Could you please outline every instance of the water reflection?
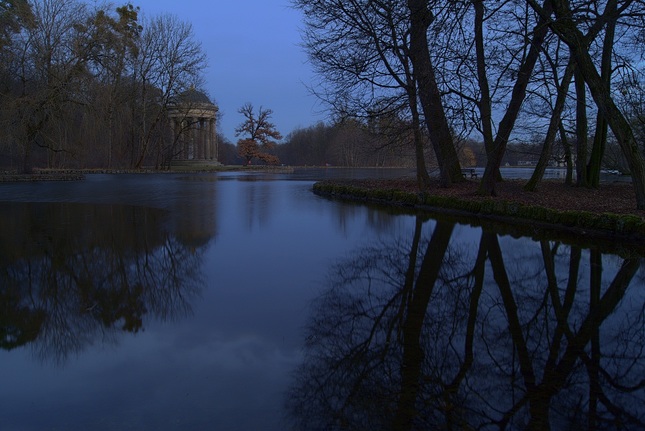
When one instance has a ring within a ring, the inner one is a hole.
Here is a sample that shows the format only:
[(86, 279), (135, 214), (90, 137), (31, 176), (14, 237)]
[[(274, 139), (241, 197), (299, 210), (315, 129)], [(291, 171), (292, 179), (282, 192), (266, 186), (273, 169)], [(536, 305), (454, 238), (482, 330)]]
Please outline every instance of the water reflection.
[(203, 249), (195, 245), (203, 242), (199, 236), (194, 242), (188, 230), (176, 225), (177, 236), (168, 231), (168, 213), (163, 210), (129, 205), (65, 203), (0, 203), (0, 302), (0, 348), (10, 350), (29, 343), (41, 359), (59, 362), (99, 340), (113, 341), (119, 332), (136, 332), (144, 329), (145, 316), (163, 319), (185, 316), (191, 309), (191, 302), (199, 293), (202, 283), (200, 272)]
[(243, 206), (240, 210), (240, 214), (245, 214), (247, 228), (252, 231), (256, 220), (260, 228), (268, 224), (271, 214), (274, 212), (272, 207), (275, 202), (275, 197), (272, 193), (274, 189), (269, 182), (257, 179), (253, 177), (244, 177), (240, 179), (245, 182), (243, 189), (244, 193), (241, 203)]
[(288, 394), (287, 408), (295, 429), (308, 430), (346, 429), (351, 430), (385, 429), (402, 430), (441, 429), (624, 429), (645, 428), (645, 332), (644, 328), (645, 280), (641, 257), (609, 255), (598, 249), (587, 250), (553, 241), (531, 241), (526, 238), (511, 239), (484, 228), (473, 242), (467, 235), (453, 235), (457, 225), (448, 221), (427, 221), (418, 216), (409, 240), (378, 244), (362, 249), (332, 269), (327, 291), (317, 300), (308, 325), (304, 361)]

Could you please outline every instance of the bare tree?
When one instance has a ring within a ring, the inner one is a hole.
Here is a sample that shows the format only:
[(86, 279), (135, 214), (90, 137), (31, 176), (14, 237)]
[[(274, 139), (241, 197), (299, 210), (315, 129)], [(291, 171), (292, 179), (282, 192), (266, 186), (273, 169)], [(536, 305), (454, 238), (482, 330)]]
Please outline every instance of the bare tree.
[(77, 0), (42, 0), (27, 2), (14, 0), (0, 2), (2, 78), (0, 108), (6, 159), (20, 164), (23, 171), (28, 172), (37, 164), (52, 166), (101, 166), (126, 165), (140, 167), (154, 156), (153, 152), (169, 133), (166, 110), (187, 88), (201, 84), (201, 73), (206, 60), (200, 45), (194, 39), (191, 26), (170, 16), (160, 17), (141, 23), (138, 9), (131, 5), (114, 8), (108, 5), (91, 6)]
[[(425, 159), (424, 144), (425, 140), (421, 130), (422, 119), (419, 104), (420, 95), (431, 141), (439, 163), (442, 181), (447, 185), (462, 179), (456, 153), (441, 102), (436, 81), (426, 80), (422, 86), (417, 85), (419, 77), (427, 78), (434, 70), (415, 66), (414, 62), (419, 61), (424, 53), (428, 55), (427, 45), (422, 48), (423, 41), (418, 41), (417, 51), (411, 50), (411, 16), (405, 2), (401, 0), (355, 0), (344, 2), (321, 0), (313, 2), (297, 0), (293, 3), (304, 12), (307, 27), (304, 36), (305, 46), (323, 82), (323, 91), (318, 93), (338, 111), (351, 113), (364, 112), (369, 116), (380, 115), (389, 115), (393, 112), (407, 112), (410, 119), (410, 127), (416, 158), (418, 184), (421, 190), (427, 189), (429, 182)], [(427, 31), (427, 26), (420, 31)]]
[(12, 137), (22, 152), (22, 172), (31, 172), (33, 165), (33, 154), (40, 148), (55, 152), (71, 151), (71, 143), (61, 137), (68, 133), (73, 133), (71, 126), (75, 104), (78, 100), (76, 89), (85, 74), (91, 40), (84, 27), (79, 25), (84, 22), (89, 14), (87, 7), (72, 0), (45, 0), (32, 4), (34, 23), (14, 39), (12, 48), (15, 52), (13, 68), (15, 88), (10, 98), (4, 100), (14, 112), (12, 130)]
[(133, 167), (140, 168), (149, 154), (155, 139), (159, 139), (162, 132), (168, 107), (175, 101), (181, 93), (192, 87), (199, 87), (202, 78), (201, 73), (206, 64), (206, 58), (199, 42), (195, 41), (191, 25), (171, 15), (157, 17), (145, 23), (136, 60), (134, 73), (135, 99), (131, 107), (134, 126), (130, 143)]
[[(4, 308), (0, 320), (0, 349), (10, 349), (29, 343), (37, 355), (46, 361), (63, 362), (92, 343), (116, 338), (121, 332), (142, 330), (151, 319), (163, 320), (184, 317), (190, 313), (193, 300), (204, 285), (199, 273), (203, 258), (204, 246), (195, 247), (195, 242), (182, 243), (181, 230), (168, 231), (167, 213), (159, 209), (121, 205), (105, 207), (71, 203), (50, 203), (38, 205), (25, 203), (13, 206), (0, 217), (3, 226), (13, 226), (12, 234), (4, 236), (0, 248), (0, 302)], [(22, 233), (33, 229), (35, 225), (41, 225), (37, 233), (26, 238)], [(45, 214), (49, 224), (42, 225), (39, 220)], [(146, 222), (144, 228), (136, 221), (144, 218)], [(177, 218), (190, 220), (184, 213)]]
[[(333, 267), (328, 288), (316, 300), (307, 330), (304, 357), (286, 404), (298, 429), (318, 430), (341, 429), (547, 429), (554, 427), (580, 429), (617, 425), (643, 429), (645, 417), (641, 407), (644, 390), (643, 371), (643, 299), (634, 278), (642, 264), (641, 259), (604, 255), (599, 249), (587, 250), (565, 245), (556, 240), (527, 241), (511, 244), (492, 230), (483, 229), (478, 246), (473, 247), (472, 240), (453, 235), (453, 223), (437, 221), (429, 240), (425, 238), (424, 220), (418, 217), (407, 238), (371, 245)], [(582, 263), (588, 255), (589, 267)]]
[[(496, 195), (495, 185), (499, 178), (499, 170), (509, 139), (521, 110), (532, 74), (540, 53), (541, 47), (548, 33), (548, 28), (544, 19), (540, 18), (535, 22), (532, 33), (527, 35), (524, 45), (520, 50), (521, 60), (517, 68), (516, 78), (512, 88), (507, 107), (499, 124), (496, 136), (488, 153), (488, 158), (485, 171), (483, 175), (479, 189), (479, 194), (490, 195)], [(545, 0), (544, 6), (548, 11), (550, 8), (550, 0)], [(480, 88), (485, 90), (486, 86), (485, 82), (480, 81)], [(480, 76), (486, 75), (480, 71)]]
[(116, 8), (116, 17), (106, 11), (100, 9), (87, 24), (97, 42), (93, 47), (90, 65), (94, 80), (91, 108), (100, 121), (106, 122), (105, 127), (101, 127), (99, 134), (103, 139), (97, 138), (105, 148), (100, 148), (107, 153), (105, 163), (108, 168), (112, 167), (118, 141), (124, 140), (123, 125), (127, 124), (123, 107), (128, 106), (128, 99), (132, 96), (124, 83), (133, 72), (133, 63), (138, 54), (139, 44), (142, 27), (139, 22), (139, 9), (130, 4)]
[[(645, 209), (645, 162), (634, 136), (633, 130), (626, 118), (616, 104), (613, 96), (607, 87), (607, 82), (602, 76), (594, 63), (588, 48), (590, 40), (603, 28), (611, 22), (619, 19), (624, 14), (642, 12), (642, 3), (632, 0), (621, 1), (615, 0), (608, 0), (605, 9), (592, 17), (588, 16), (584, 19), (574, 16), (569, 0), (552, 0), (553, 6), (553, 13), (540, 5), (534, 0), (528, 0), (531, 6), (548, 24), (553, 31), (569, 46), (577, 64), (580, 75), (584, 80), (602, 117), (608, 124), (616, 137), (629, 166), (638, 209)], [(586, 35), (581, 28), (584, 22), (588, 28)], [(630, 10), (633, 6), (637, 10)]]
[(244, 136), (237, 142), (239, 155), (245, 159), (248, 166), (255, 157), (269, 164), (275, 164), (279, 163), (278, 157), (269, 152), (275, 149), (276, 144), (275, 140), (279, 140), (283, 137), (270, 120), (273, 113), (272, 109), (263, 109), (261, 106), (256, 113), (252, 104), (247, 103), (237, 111), (244, 116), (245, 120), (236, 130), (236, 136)]

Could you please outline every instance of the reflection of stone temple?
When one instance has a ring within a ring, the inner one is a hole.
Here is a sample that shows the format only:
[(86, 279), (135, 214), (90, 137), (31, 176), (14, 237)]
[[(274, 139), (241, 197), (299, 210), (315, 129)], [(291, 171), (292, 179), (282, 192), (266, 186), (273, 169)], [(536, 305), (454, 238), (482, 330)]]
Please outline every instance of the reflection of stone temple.
[(174, 158), (184, 160), (210, 160), (217, 161), (218, 155), (218, 149), (216, 131), (216, 116), (218, 109), (205, 94), (192, 87), (180, 95), (177, 103), (170, 108), (168, 114), (177, 144)]

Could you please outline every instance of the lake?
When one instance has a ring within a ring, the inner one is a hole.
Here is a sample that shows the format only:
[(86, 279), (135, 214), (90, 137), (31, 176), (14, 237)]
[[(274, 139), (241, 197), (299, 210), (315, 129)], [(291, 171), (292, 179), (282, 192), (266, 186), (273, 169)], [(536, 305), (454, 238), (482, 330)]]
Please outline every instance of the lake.
[(440, 216), (434, 217), (324, 199), (311, 193), (312, 183), (321, 178), (414, 175), (410, 170), (306, 169), (288, 173), (231, 172), (207, 174), (88, 175), (86, 181), (0, 185), (0, 430), (276, 430), (488, 428), (645, 429), (645, 268), (642, 249), (606, 241), (578, 240), (556, 233)]

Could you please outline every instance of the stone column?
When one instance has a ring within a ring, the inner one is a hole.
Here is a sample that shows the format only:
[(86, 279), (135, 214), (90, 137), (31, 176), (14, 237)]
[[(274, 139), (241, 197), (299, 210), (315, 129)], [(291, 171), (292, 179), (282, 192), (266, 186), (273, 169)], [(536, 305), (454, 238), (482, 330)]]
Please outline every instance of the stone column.
[(174, 147), (173, 152), (173, 159), (176, 157), (183, 158), (183, 145), (181, 133), (181, 123), (179, 119), (175, 117), (172, 118), (173, 130), (173, 137), (174, 141), (173, 143)]
[(218, 159), (217, 137), (216, 135), (215, 118), (211, 118), (209, 121), (209, 141), (211, 152), (211, 159), (217, 161)]
[(183, 119), (181, 125), (181, 138), (183, 150), (182, 151), (182, 159), (187, 160), (189, 157), (189, 151), (190, 139), (189, 130), (187, 130), (188, 123), (189, 119)]
[[(176, 120), (173, 116), (169, 118), (170, 122), (171, 133), (172, 145), (172, 151), (174, 154), (174, 150), (176, 143), (177, 145), (177, 127)], [(172, 160), (172, 156), (171, 154), (171, 158)]]
[(203, 117), (198, 119), (198, 151), (197, 158), (201, 160), (205, 159), (205, 146), (204, 119)]
[(211, 151), (211, 147), (210, 124), (210, 119), (205, 117), (204, 122), (204, 157), (207, 161), (208, 160), (212, 159)]
[(195, 119), (191, 117), (190, 122), (190, 129), (188, 133), (189, 133), (190, 137), (190, 154), (189, 158), (194, 161), (197, 157), (197, 131), (195, 125)]

